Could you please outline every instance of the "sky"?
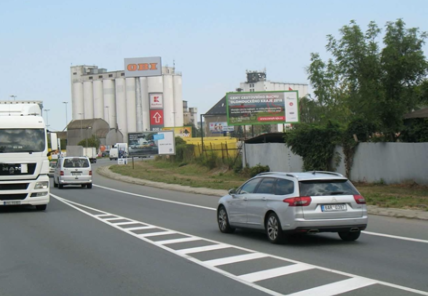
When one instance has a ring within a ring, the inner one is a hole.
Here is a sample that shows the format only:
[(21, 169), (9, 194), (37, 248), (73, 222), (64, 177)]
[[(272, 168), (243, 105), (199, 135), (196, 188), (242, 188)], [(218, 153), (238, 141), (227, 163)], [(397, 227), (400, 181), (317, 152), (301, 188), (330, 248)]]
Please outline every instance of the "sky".
[[(100, 1), (48, 1), (0, 0), (0, 100), (41, 100), (48, 111), (43, 113), (50, 126), (50, 130), (63, 130), (66, 125), (66, 118), (71, 121), (71, 104), (65, 105), (64, 101), (71, 102), (70, 65), (96, 65), (109, 71), (124, 70), (124, 58), (161, 56), (163, 66), (175, 66), (177, 72), (182, 72), (183, 90), (183, 100), (188, 101), (188, 107), (198, 107), (198, 113), (205, 113), (219, 101), (227, 92), (234, 91), (246, 80), (246, 71), (266, 71), (268, 81), (309, 84), (306, 69), (310, 63), (310, 53), (319, 53), (324, 60), (330, 57), (325, 48), (329, 33), (339, 39), (339, 29), (354, 19), (364, 31), (371, 20), (383, 29), (387, 22), (393, 22), (400, 18), (404, 20), (407, 28), (416, 27), (423, 31), (428, 31), (428, 0), (379, 0), (375, 1), (311, 0), (291, 1), (287, 0), (243, 1), (194, 1), (180, 0), (148, 1), (144, 0)], [(428, 47), (425, 43), (424, 52), (427, 57)]]

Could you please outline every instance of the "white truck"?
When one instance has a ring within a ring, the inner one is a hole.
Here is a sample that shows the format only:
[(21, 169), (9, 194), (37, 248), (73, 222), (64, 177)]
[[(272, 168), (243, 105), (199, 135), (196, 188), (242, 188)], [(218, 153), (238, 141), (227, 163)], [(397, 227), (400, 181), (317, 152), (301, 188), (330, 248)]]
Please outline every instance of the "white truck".
[(96, 152), (96, 148), (94, 147), (88, 147), (86, 148), (82, 146), (67, 146), (66, 152), (67, 156), (72, 156), (81, 157), (83, 156), (88, 157), (91, 163), (96, 163), (97, 154)]
[(110, 149), (109, 156), (110, 160), (117, 160), (120, 158), (127, 158), (128, 154), (128, 144), (126, 143), (117, 143)]
[(47, 137), (47, 130), (41, 112), (41, 107), (37, 104), (16, 103), (8, 101), (0, 102), (0, 206), (31, 205), (35, 206), (37, 211), (45, 211), (50, 200), (49, 191), (49, 167)]

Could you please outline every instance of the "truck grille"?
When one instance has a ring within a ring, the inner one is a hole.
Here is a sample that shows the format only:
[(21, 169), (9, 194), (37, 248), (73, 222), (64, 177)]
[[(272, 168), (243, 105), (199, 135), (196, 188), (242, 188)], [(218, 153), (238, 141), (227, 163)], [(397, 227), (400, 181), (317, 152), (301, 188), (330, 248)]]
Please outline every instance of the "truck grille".
[(33, 175), (36, 167), (36, 163), (28, 163), (27, 166), (28, 168), (27, 173), (21, 173), (21, 163), (10, 164), (6, 163), (0, 163), (0, 175), (5, 176), (10, 175)]
[(6, 195), (0, 195), (0, 200), (24, 200), (27, 196), (27, 194), (10, 194)]
[(16, 183), (14, 184), (0, 184), (0, 191), (3, 190), (26, 190), (28, 187), (29, 183)]

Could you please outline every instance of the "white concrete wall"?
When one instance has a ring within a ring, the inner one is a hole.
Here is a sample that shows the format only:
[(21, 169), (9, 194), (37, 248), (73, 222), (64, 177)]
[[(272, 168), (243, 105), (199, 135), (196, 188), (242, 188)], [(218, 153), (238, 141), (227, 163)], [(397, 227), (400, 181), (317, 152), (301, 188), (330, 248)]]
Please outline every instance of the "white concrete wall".
[[(387, 184), (413, 181), (419, 184), (428, 185), (428, 143), (360, 143), (355, 154), (350, 179), (355, 182), (367, 182), (371, 183), (383, 181)], [(290, 172), (303, 171), (303, 160), (299, 155), (295, 155), (285, 144), (277, 143), (267, 143), (265, 144), (245, 144), (245, 150), (242, 154), (243, 159), (243, 163), (248, 163), (250, 167), (256, 166), (257, 164), (268, 165), (272, 171)], [(335, 150), (340, 156), (341, 160), (336, 168), (337, 172), (346, 175), (343, 152), (342, 147), (337, 146)], [(334, 159), (332, 165), (335, 166)]]

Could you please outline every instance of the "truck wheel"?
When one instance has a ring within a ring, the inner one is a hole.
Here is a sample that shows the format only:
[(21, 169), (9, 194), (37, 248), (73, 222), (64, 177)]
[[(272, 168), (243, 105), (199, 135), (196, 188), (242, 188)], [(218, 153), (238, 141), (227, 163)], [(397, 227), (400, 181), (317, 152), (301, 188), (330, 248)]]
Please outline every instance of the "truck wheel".
[(45, 204), (43, 205), (37, 205), (35, 206), (37, 211), (45, 211), (47, 207), (47, 205)]

